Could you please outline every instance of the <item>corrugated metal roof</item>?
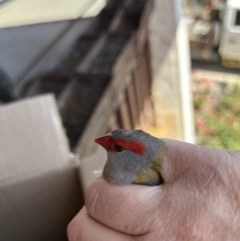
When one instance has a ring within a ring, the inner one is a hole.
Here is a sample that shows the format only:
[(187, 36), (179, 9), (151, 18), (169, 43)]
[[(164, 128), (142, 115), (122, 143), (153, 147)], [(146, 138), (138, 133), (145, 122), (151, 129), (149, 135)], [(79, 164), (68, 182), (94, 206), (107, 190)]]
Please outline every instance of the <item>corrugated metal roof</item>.
[(14, 0), (7, 2), (0, 7), (0, 28), (12, 27), (17, 26), (34, 24), (50, 22), (74, 19), (81, 17), (91, 17), (97, 15), (106, 4), (106, 0)]

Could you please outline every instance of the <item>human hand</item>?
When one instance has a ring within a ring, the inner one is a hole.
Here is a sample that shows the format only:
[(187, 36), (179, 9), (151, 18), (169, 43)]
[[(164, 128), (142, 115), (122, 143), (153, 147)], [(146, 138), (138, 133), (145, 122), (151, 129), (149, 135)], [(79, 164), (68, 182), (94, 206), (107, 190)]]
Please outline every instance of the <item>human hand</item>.
[(149, 187), (150, 186), (130, 185), (122, 186), (112, 185), (102, 179), (95, 181), (88, 189), (86, 195), (85, 206), (77, 215), (68, 226), (68, 236), (70, 241), (104, 241), (108, 240), (113, 241), (122, 241), (165, 240), (169, 241), (174, 240), (205, 240), (209, 241), (214, 240), (240, 240), (240, 151), (234, 152), (229, 152), (222, 150), (214, 150), (206, 147), (202, 147), (171, 140), (164, 140), (167, 146), (167, 150), (163, 165), (162, 176), (164, 181), (164, 185)]

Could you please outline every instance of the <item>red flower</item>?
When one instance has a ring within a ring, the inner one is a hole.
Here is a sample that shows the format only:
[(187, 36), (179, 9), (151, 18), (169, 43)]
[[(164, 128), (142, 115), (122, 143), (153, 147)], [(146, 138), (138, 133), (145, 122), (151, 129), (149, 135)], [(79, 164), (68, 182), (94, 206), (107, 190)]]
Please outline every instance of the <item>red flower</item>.
[(214, 84), (212, 82), (208, 81), (206, 81), (205, 86), (208, 90), (211, 90), (212, 89)]
[(230, 125), (234, 124), (235, 120), (234, 117), (229, 117), (228, 120), (228, 124)]
[(196, 122), (198, 128), (203, 128), (204, 127), (206, 123), (203, 119), (201, 119), (197, 120), (197, 124)]
[(205, 135), (210, 136), (214, 136), (215, 134), (215, 132), (211, 129), (207, 129), (204, 133)]

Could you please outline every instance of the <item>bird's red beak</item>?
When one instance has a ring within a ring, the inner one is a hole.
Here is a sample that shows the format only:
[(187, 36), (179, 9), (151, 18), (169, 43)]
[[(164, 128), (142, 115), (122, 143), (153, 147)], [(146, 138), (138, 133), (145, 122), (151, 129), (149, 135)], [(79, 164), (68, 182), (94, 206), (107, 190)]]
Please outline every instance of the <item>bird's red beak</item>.
[(111, 135), (111, 133), (110, 133), (106, 135), (95, 139), (94, 141), (102, 146), (107, 150), (109, 149), (109, 142)]

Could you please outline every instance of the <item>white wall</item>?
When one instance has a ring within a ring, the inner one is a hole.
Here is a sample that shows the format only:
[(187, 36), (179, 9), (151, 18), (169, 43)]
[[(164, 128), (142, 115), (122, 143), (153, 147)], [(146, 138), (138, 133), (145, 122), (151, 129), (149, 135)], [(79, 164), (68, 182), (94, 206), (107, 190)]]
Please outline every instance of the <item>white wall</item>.
[(182, 13), (182, 2), (179, 0), (155, 0), (155, 4), (150, 23), (152, 54), (152, 63), (154, 76), (153, 87), (153, 94), (155, 106), (155, 110), (157, 119), (157, 125), (160, 130), (158, 133), (163, 137), (172, 138), (194, 143), (195, 141), (194, 122), (191, 85), (191, 73), (189, 45), (186, 26)]

